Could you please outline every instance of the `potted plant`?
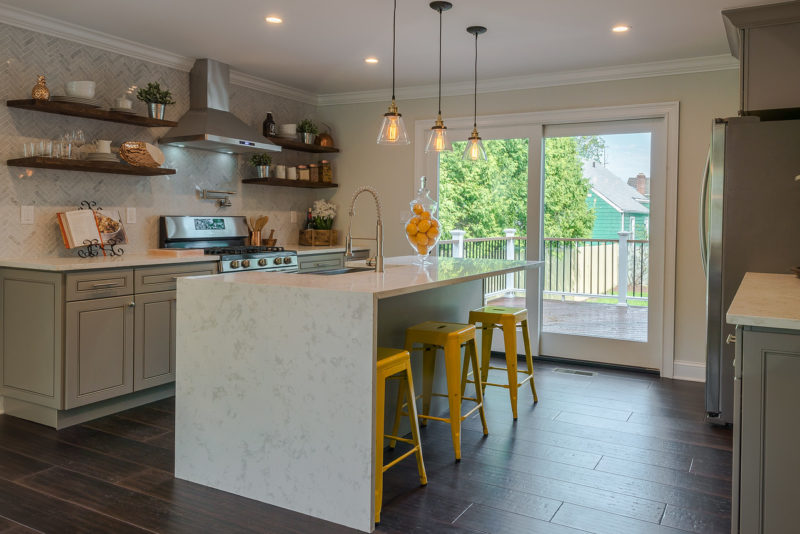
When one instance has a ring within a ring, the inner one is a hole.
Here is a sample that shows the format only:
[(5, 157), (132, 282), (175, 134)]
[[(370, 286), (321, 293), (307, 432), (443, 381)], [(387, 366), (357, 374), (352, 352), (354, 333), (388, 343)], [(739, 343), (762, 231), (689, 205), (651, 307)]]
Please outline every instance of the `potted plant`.
[(256, 168), (258, 178), (269, 178), (269, 167), (271, 163), (271, 157), (264, 153), (258, 153), (252, 155), (249, 160), (251, 165)]
[(151, 82), (144, 88), (140, 88), (137, 92), (137, 99), (147, 104), (149, 117), (163, 120), (166, 106), (175, 103), (169, 90), (162, 90), (158, 82)]
[(297, 128), (297, 132), (301, 134), (303, 142), (307, 144), (313, 144), (315, 136), (319, 131), (318, 127), (309, 119), (304, 119), (298, 123)]

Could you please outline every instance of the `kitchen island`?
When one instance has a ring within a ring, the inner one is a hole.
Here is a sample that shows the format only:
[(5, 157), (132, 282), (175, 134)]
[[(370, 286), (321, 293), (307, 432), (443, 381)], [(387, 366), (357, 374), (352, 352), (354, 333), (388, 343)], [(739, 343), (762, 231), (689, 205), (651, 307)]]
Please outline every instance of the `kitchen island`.
[(373, 471), (375, 362), (377, 346), (403, 347), (406, 327), (427, 320), (466, 322), (469, 310), (483, 305), (483, 280), (490, 276), (537, 268), (542, 262), (440, 258), (425, 266), (415, 265), (413, 257), (386, 258), (385, 272), (366, 271), (336, 275), (247, 272), (178, 280), (175, 476), (365, 531), (373, 531)]

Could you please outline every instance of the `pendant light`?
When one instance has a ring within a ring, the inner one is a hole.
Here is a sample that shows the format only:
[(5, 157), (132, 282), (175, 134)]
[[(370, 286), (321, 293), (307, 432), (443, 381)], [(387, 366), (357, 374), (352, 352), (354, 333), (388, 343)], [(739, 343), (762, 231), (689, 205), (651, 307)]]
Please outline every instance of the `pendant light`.
[(487, 28), (480, 26), (469, 26), (466, 31), (475, 36), (475, 51), (474, 74), (474, 118), (473, 129), (471, 134), (467, 141), (467, 145), (462, 156), (462, 160), (472, 161), (476, 161), (480, 159), (485, 160), (487, 159), (483, 145), (477, 129), (477, 68), (478, 46), (478, 36), (486, 32)]
[(447, 138), (447, 129), (442, 120), (441, 107), (441, 99), (442, 41), (442, 13), (452, 7), (452, 3), (445, 1), (434, 1), (429, 4), (431, 8), (439, 13), (439, 68), (438, 91), (438, 111), (437, 118), (434, 125), (429, 131), (425, 152), (443, 152), (453, 150)]
[(383, 120), (378, 134), (377, 143), (385, 145), (406, 145), (410, 143), (402, 116), (398, 111), (395, 99), (395, 73), (396, 51), (396, 20), (397, 0), (394, 0), (393, 21), (393, 41), (392, 64), (392, 100), (387, 113), (384, 114)]

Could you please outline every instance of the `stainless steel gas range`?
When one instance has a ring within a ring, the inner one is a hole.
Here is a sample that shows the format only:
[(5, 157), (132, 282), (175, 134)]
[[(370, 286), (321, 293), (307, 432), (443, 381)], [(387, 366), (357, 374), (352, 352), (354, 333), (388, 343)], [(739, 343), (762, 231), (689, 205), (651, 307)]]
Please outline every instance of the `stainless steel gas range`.
[(247, 245), (249, 230), (244, 216), (161, 216), (159, 220), (159, 247), (167, 248), (203, 249), (206, 255), (220, 255), (219, 271), (223, 273), (245, 271), (297, 272), (298, 264), (296, 252), (279, 247), (253, 246)]

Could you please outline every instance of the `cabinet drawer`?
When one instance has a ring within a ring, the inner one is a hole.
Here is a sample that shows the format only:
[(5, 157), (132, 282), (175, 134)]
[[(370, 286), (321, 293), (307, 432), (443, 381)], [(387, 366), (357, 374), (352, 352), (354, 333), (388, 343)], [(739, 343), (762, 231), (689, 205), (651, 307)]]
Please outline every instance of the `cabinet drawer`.
[(343, 267), (344, 263), (344, 257), (343, 253), (335, 253), (331, 254), (324, 254), (308, 256), (298, 256), (298, 267), (299, 271), (311, 271), (335, 269)]
[(67, 273), (66, 278), (66, 301), (74, 301), (134, 294), (133, 269), (115, 269), (113, 270), (103, 270), (87, 272)]
[(134, 286), (136, 294), (161, 291), (170, 291), (176, 289), (176, 279), (181, 277), (192, 276), (209, 275), (217, 273), (217, 262), (199, 263), (139, 268), (134, 270)]

